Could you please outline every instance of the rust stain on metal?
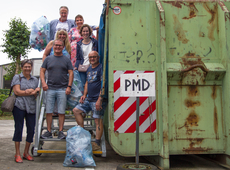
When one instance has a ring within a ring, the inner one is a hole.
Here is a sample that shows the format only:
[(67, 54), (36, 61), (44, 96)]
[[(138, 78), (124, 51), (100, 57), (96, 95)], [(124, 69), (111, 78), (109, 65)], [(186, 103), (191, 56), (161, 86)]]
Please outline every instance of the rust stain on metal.
[(120, 136), (119, 135), (119, 132), (117, 131), (114, 132), (116, 137)]
[(214, 150), (212, 148), (206, 147), (208, 148), (204, 147), (205, 148), (199, 147), (193, 147), (194, 144), (190, 144), (190, 147), (188, 148), (183, 148), (183, 152), (184, 151), (187, 153), (195, 153), (193, 152), (197, 153), (206, 152), (210, 150)]
[(186, 134), (188, 135), (192, 135), (192, 132), (195, 131), (203, 131), (205, 130), (197, 129), (190, 128), (195, 126), (196, 128), (198, 125), (198, 123), (200, 119), (198, 115), (196, 114), (194, 110), (192, 110), (189, 115), (186, 119), (186, 121), (183, 126), (182, 126), (177, 129), (180, 129), (184, 127), (186, 128)]
[(196, 114), (194, 110), (192, 110), (186, 120), (187, 120), (187, 123), (191, 126), (198, 126), (199, 118), (197, 114)]
[(208, 3), (203, 3), (203, 6), (207, 12), (211, 14), (211, 19), (208, 20), (209, 26), (207, 27), (208, 29), (208, 38), (212, 41), (214, 41), (215, 40), (214, 36), (214, 32), (217, 27), (217, 14), (218, 14), (217, 12), (218, 8), (217, 4), (215, 4), (213, 9), (212, 10)]
[[(209, 72), (209, 70), (202, 64), (195, 64), (191, 66), (181, 70), (181, 72), (187, 72), (194, 69), (195, 68), (199, 68), (203, 71), (205, 72)], [(195, 74), (194, 76), (196, 76)], [(218, 76), (219, 76), (219, 75), (218, 74)]]
[(176, 48), (170, 48), (170, 54), (173, 55), (174, 55), (175, 51)]
[(181, 6), (186, 4), (184, 2), (176, 1), (162, 1), (165, 3), (171, 4), (173, 6), (178, 8), (182, 8), (183, 7)]
[(167, 131), (163, 131), (163, 139), (164, 143), (167, 142), (168, 142), (168, 132)]
[(198, 64), (202, 64), (204, 65), (203, 61), (202, 61), (200, 56), (195, 54), (196, 53), (189, 53), (191, 52), (187, 53), (182, 57), (181, 58), (182, 60), (181, 65), (186, 66), (190, 66)]
[(196, 17), (196, 15), (195, 11), (190, 11), (189, 16), (190, 17), (184, 17), (181, 19), (190, 19), (194, 17)]
[(191, 85), (196, 85), (205, 84), (205, 79), (207, 75), (207, 71), (208, 73), (209, 71), (206, 67), (202, 60), (201, 60), (202, 58), (198, 55), (194, 53), (189, 53), (191, 52), (187, 53), (182, 57), (181, 56), (182, 61), (180, 62), (182, 66), (183, 69), (179, 70), (183, 73), (181, 73), (182, 77), (182, 84)]
[(149, 140), (154, 141), (154, 137), (155, 136), (151, 135), (151, 139)]
[(198, 11), (196, 7), (195, 6), (194, 2), (191, 2), (187, 5), (185, 6), (188, 6), (190, 10), (189, 15), (189, 17), (184, 17), (181, 19), (189, 19), (193, 18), (197, 16), (196, 14)]
[(199, 94), (199, 92), (197, 86), (188, 86), (188, 96), (192, 97), (200, 95)]
[(218, 123), (217, 110), (216, 106), (214, 106), (214, 131), (216, 135), (218, 131)]
[(217, 96), (217, 91), (216, 86), (212, 86), (212, 92), (211, 97), (215, 100)]
[(195, 101), (188, 99), (186, 99), (184, 103), (185, 103), (185, 106), (189, 108), (199, 106), (201, 105), (199, 101)]
[(180, 41), (184, 44), (188, 43), (189, 40), (187, 39), (185, 33), (188, 31), (183, 30), (183, 26), (179, 21), (176, 15), (174, 13), (173, 15), (174, 23), (174, 28), (173, 26), (174, 30), (174, 31), (177, 36), (179, 41)]
[(171, 91), (171, 86), (167, 86), (167, 89), (168, 97), (169, 99), (170, 89)]
[(218, 3), (224, 12), (229, 12), (229, 11), (226, 6), (225, 6), (223, 2), (219, 1)]
[(191, 139), (193, 138), (187, 140), (191, 141), (190, 142), (189, 147), (187, 148), (183, 148), (183, 152), (184, 151), (187, 153), (191, 153), (189, 152), (193, 153), (196, 152), (194, 153), (207, 152), (209, 150), (214, 150), (211, 148), (202, 147), (199, 145), (201, 145), (204, 139), (205, 138), (197, 138)]
[(187, 140), (192, 142), (193, 141), (197, 141), (198, 143), (202, 143), (202, 141), (206, 138), (180, 138), (176, 140)]
[(203, 33), (200, 29), (199, 33), (199, 37), (205, 37), (204, 31)]

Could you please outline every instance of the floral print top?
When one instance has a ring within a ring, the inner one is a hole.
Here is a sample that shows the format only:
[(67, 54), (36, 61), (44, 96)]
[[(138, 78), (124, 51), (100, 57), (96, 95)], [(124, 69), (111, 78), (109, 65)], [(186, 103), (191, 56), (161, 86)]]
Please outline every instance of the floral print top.
[[(76, 62), (77, 48), (77, 42), (78, 42), (83, 39), (80, 34), (78, 29), (76, 28), (78, 27), (74, 27), (73, 29), (72, 27), (68, 34), (71, 46), (71, 62), (74, 68)], [(92, 34), (91, 37), (93, 38), (97, 38)]]

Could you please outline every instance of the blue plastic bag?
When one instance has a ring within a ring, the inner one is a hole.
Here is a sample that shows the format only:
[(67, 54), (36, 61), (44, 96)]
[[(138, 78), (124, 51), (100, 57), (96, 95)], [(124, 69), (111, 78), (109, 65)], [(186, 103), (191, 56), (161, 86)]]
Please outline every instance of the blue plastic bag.
[(34, 22), (33, 23), (31, 27), (30, 41), (29, 41), (32, 48), (37, 49), (39, 51), (40, 51), (44, 50), (49, 42), (50, 38), (50, 26), (49, 22), (46, 18), (46, 17), (43, 16), (39, 18)]
[(82, 82), (78, 71), (76, 70), (73, 71), (74, 75), (74, 78), (71, 90), (71, 94), (67, 96), (67, 105), (66, 109), (68, 110), (72, 110), (79, 102), (80, 98), (83, 94), (84, 91)]
[(66, 154), (63, 166), (68, 167), (66, 166), (73, 167), (81, 167), (92, 166), (96, 166), (95, 162), (93, 158), (91, 140), (91, 134), (86, 130), (79, 126), (75, 126), (73, 127), (67, 131), (66, 144)]

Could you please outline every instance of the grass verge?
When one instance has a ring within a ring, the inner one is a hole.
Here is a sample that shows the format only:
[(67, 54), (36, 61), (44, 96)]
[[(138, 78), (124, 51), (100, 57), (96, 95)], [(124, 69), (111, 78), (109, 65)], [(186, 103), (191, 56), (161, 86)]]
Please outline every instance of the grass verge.
[(13, 120), (13, 114), (11, 113), (1, 113), (0, 118), (0, 120)]

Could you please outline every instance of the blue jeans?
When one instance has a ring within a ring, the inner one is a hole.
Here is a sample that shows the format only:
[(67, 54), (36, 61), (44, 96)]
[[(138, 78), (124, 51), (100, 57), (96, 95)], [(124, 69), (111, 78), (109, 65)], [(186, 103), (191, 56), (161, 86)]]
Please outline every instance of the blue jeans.
[(21, 142), (22, 140), (23, 127), (24, 123), (24, 117), (26, 121), (27, 133), (26, 141), (30, 143), (34, 142), (33, 141), (34, 132), (35, 126), (35, 121), (36, 117), (34, 112), (34, 114), (29, 114), (25, 111), (18, 108), (19, 107), (14, 106), (13, 113), (15, 125), (15, 129), (13, 139), (13, 141), (17, 142)]
[(57, 110), (58, 114), (65, 114), (66, 103), (67, 101), (66, 88), (63, 88), (59, 89), (49, 89), (47, 90), (46, 101), (46, 113), (53, 113), (54, 108), (55, 104), (55, 100), (57, 103)]
[(83, 89), (84, 88), (86, 81), (86, 76), (87, 78), (86, 73), (87, 72), (79, 72), (80, 77), (83, 85)]
[(105, 110), (107, 102), (106, 104), (106, 102), (102, 102), (102, 109), (99, 111), (96, 110), (96, 105), (95, 107), (96, 102), (92, 102), (88, 101), (87, 97), (82, 105), (82, 103), (81, 103), (76, 106), (77, 109), (81, 110), (86, 113), (89, 113), (87, 112), (92, 111), (93, 115), (92, 117), (95, 118), (103, 118), (104, 114), (104, 110)]

